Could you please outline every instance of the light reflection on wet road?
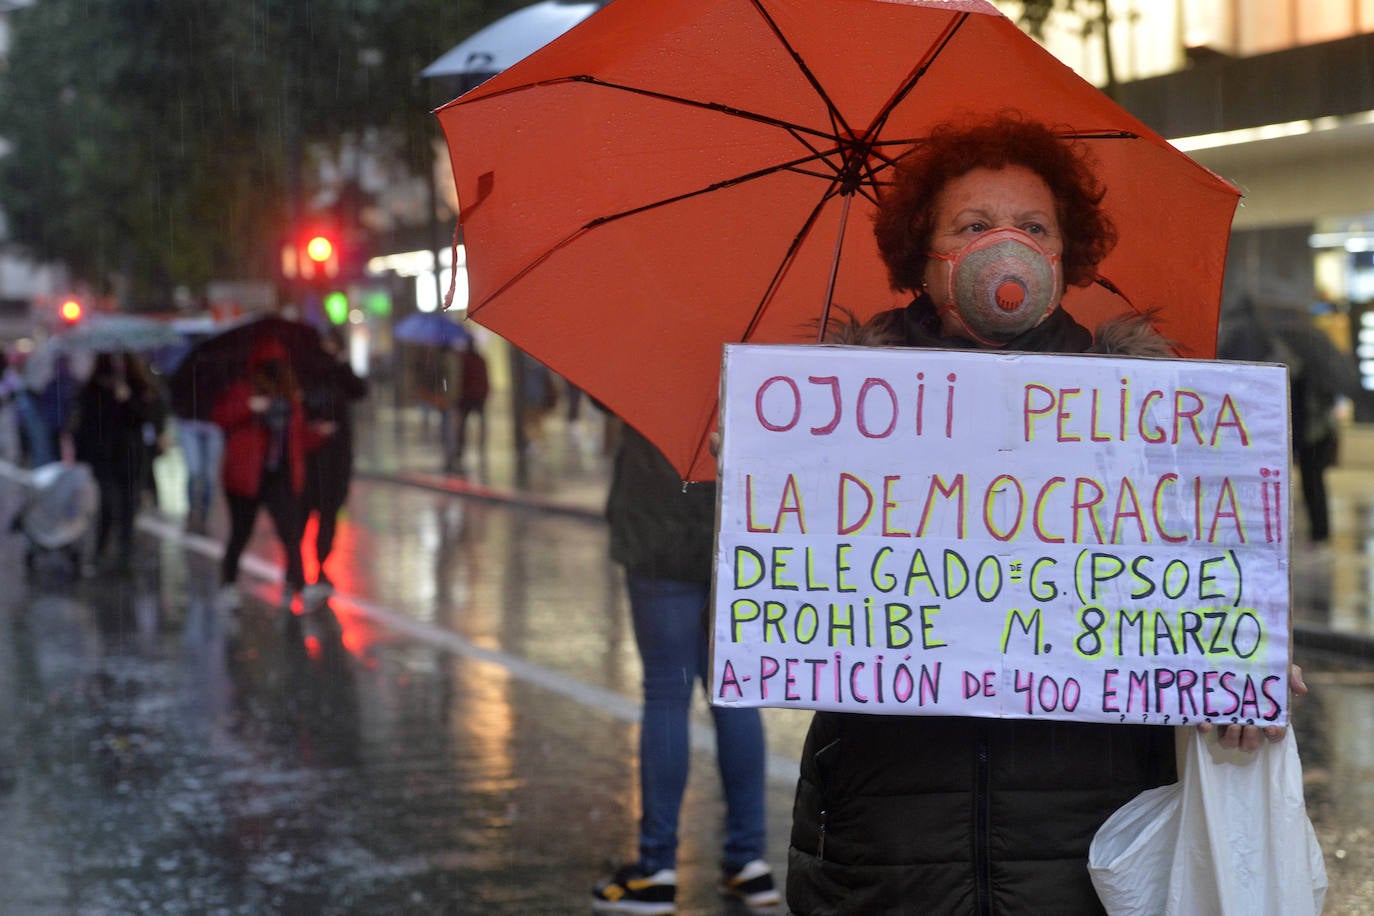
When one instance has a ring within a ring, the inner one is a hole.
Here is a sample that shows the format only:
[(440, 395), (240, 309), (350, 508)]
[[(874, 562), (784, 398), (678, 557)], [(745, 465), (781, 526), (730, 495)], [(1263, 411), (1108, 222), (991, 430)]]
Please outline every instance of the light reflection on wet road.
[[(364, 601), (335, 600), (327, 613), (291, 618), (255, 602), (234, 634), (211, 610), (215, 563), (193, 548), (149, 538), (133, 580), (35, 583), (0, 619), (0, 888), (10, 889), (4, 912), (24, 914), (172, 911), (243, 913), (580, 913), (604, 858), (631, 853), (634, 833), (634, 725), (639, 673), (618, 569), (606, 560), (606, 531), (596, 523), (380, 483), (357, 483), (337, 545), (340, 591)], [(1296, 709), (1309, 800), (1333, 877), (1327, 913), (1374, 913), (1369, 828), (1374, 810), (1374, 676), (1305, 657), (1313, 692)], [(698, 754), (689, 788), (680, 865), (682, 914), (729, 913), (712, 891), (721, 804), (710, 757)], [(794, 767), (807, 714), (768, 710), (769, 746), (784, 772), (769, 783), (771, 861), (783, 869)], [(0, 543), (0, 573), (20, 587), (18, 544)], [(252, 549), (270, 562), (274, 550), (264, 527)], [(7, 514), (13, 488), (0, 484), (0, 508)], [(709, 735), (704, 706), (697, 724)]]

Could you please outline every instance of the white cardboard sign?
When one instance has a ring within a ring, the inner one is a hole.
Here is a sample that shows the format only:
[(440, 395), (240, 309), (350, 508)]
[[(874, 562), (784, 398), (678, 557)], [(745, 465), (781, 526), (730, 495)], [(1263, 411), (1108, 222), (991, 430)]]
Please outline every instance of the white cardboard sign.
[(1281, 366), (1219, 362), (855, 347), (730, 345), (725, 348), (714, 609), (713, 703), (893, 714), (1047, 718), (1174, 725), (1199, 722), (1285, 724), (1288, 716), (1289, 602), (1288, 372)]

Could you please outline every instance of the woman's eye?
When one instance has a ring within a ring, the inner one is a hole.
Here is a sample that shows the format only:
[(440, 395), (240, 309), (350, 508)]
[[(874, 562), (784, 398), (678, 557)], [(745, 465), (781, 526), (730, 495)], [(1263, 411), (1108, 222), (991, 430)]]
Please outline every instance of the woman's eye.
[(1039, 223), (1028, 223), (1022, 227), (1025, 232), (1034, 235), (1040, 235), (1045, 233), (1045, 229), (1043, 225)]
[(981, 233), (987, 231), (988, 227), (987, 224), (981, 221), (975, 221), (965, 225), (965, 231), (977, 233)]

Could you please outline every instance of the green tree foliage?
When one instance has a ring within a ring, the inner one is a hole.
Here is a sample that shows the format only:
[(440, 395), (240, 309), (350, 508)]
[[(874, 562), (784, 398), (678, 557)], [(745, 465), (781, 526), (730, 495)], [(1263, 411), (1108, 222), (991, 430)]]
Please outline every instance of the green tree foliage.
[(9, 149), (0, 159), (0, 204), (8, 217), (11, 239), (43, 259), (64, 262), (76, 277), (107, 291), (114, 276), (126, 278), (131, 303), (163, 302), (174, 285), (197, 287), (216, 277), (271, 277), (284, 229), (312, 192), (308, 152), (339, 147), (369, 131), (416, 175), (428, 168), (428, 143), (438, 132), (430, 110), (436, 101), (417, 75), (422, 68), (472, 31), (525, 4), (523, 0), (198, 0), (192, 4), (161, 0), (39, 0), (10, 14), (12, 44), (7, 65), (0, 69), (0, 128)]

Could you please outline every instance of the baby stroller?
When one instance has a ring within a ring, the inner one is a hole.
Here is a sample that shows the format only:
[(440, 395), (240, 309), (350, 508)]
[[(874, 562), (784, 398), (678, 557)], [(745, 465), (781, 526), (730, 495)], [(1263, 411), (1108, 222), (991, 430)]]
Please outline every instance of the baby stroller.
[(89, 466), (85, 464), (54, 462), (33, 469), (30, 473), (30, 487), (24, 502), (11, 522), (11, 530), (24, 535), (28, 543), (25, 559), (27, 569), (32, 571), (41, 555), (60, 554), (75, 575), (80, 573), (84, 552), (84, 542), (99, 511), (99, 490)]

